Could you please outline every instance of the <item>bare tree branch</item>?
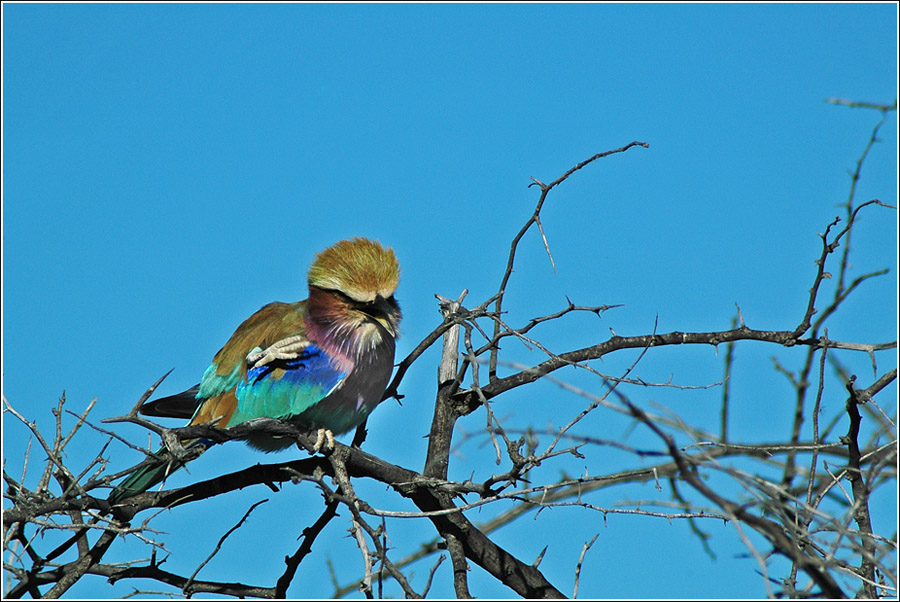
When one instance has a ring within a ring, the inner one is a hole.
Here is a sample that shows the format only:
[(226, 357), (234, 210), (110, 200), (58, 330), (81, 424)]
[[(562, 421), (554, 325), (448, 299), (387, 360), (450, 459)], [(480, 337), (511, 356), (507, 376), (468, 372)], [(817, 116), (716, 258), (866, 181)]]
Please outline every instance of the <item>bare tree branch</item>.
[[(576, 305), (566, 296), (566, 306), (515, 326), (502, 309), (518, 300), (508, 294), (519, 245), (533, 225), (555, 271), (556, 265), (540, 213), (552, 190), (597, 159), (649, 144), (637, 142), (589, 157), (547, 185), (533, 178), (540, 192), (534, 211), (513, 239), (497, 292), (470, 309), (464, 306), (467, 289), (454, 300), (437, 296), (442, 319), (399, 364), (383, 398), (399, 398), (405, 374), (443, 338), (426, 457), (403, 459), (421, 466), (409, 468), (362, 451), (367, 429), (361, 424), (350, 447), (337, 443), (329, 453), (282, 463), (259, 464), (182, 487), (143, 492), (111, 506), (106, 498), (112, 482), (141, 466), (169, 462), (176, 466), (192, 459), (181, 442), (199, 437), (217, 444), (264, 434), (283, 437), (311, 451), (316, 439), (305, 427), (273, 419), (258, 419), (224, 430), (207, 424), (167, 429), (137, 414), (165, 377), (152, 384), (128, 413), (102, 422), (137, 424), (165, 441), (159, 453), (90, 423), (96, 399), (80, 412), (66, 411), (64, 394), (51, 410), (54, 422), (44, 431), (4, 398), (4, 411), (30, 433), (21, 471), (4, 469), (6, 507), (3, 513), (7, 597), (58, 597), (90, 574), (114, 583), (140, 578), (182, 594), (286, 599), (301, 565), (314, 555), (314, 544), (333, 520), (343, 520), (359, 552), (358, 578), (341, 587), (339, 569), (329, 564), (337, 597), (358, 589), (367, 597), (425, 597), (442, 579), (458, 598), (480, 597), (478, 579), (485, 574), (526, 599), (564, 597), (540, 567), (555, 551), (524, 548), (499, 546), (498, 534), (517, 525), (527, 513), (536, 520), (554, 511), (599, 517), (631, 516), (641, 520), (688, 521), (690, 533), (713, 556), (711, 521), (731, 523), (772, 596), (878, 597), (897, 594), (896, 544), (892, 535), (876, 531), (869, 507), (897, 491), (897, 411), (881, 392), (897, 382), (897, 367), (877, 371), (897, 342), (829, 338), (832, 317), (846, 312), (846, 300), (867, 294), (865, 283), (888, 270), (872, 270), (853, 278), (850, 271), (850, 241), (861, 212), (893, 207), (876, 199), (856, 205), (856, 184), (884, 121), (876, 125), (856, 166), (845, 215), (825, 226), (801, 315), (787, 316), (772, 330), (751, 328), (740, 307), (728, 330), (658, 333), (655, 324), (637, 336), (612, 335), (585, 347), (557, 349), (540, 336), (588, 311), (600, 317), (618, 305)], [(247, 535), (240, 528), (252, 512), (270, 512), (258, 501), (220, 535), (205, 561), (186, 570), (174, 553), (159, 561), (156, 552), (165, 552), (154, 526), (159, 513), (178, 513), (185, 504), (209, 504), (233, 491), (261, 485), (276, 494), (288, 484), (321, 490), (323, 507), (313, 523), (294, 527), (299, 536), (270, 585), (197, 580), (201, 569), (223, 561), (222, 548)], [(772, 398), (768, 403), (789, 405), (795, 415), (782, 433), (764, 441), (744, 440), (733, 410), (746, 402), (733, 379), (745, 356), (736, 349), (748, 340), (776, 347), (798, 362), (778, 358), (773, 372), (787, 376), (792, 399)], [(641, 378), (635, 367), (659, 347), (725, 346), (723, 382), (691, 382), (673, 371), (668, 379)], [(578, 403), (522, 424), (513, 395), (539, 380), (557, 386), (553, 391)], [(687, 413), (667, 409), (648, 393), (698, 394), (721, 385), (721, 401), (711, 408), (712, 422), (690, 421)], [(150, 547), (149, 557), (114, 564), (103, 560), (116, 541), (131, 537)], [(404, 551), (393, 547), (399, 520), (426, 526), (419, 544)], [(580, 580), (587, 554), (599, 537), (595, 534), (570, 561), (576, 597), (587, 585)], [(139, 452), (140, 464), (114, 473), (108, 470), (119, 444)], [(66, 451), (87, 437), (101, 438), (96, 456), (75, 464)], [(600, 371), (592, 362), (629, 349), (638, 350), (637, 358)], [(512, 337), (538, 358), (514, 362), (500, 346)], [(592, 421), (624, 418), (630, 425), (625, 435), (595, 430)], [(874, 382), (859, 390), (851, 366), (872, 366)], [(465, 453), (476, 453), (471, 474), (459, 479), (455, 462)], [(359, 478), (383, 484), (384, 497), (364, 495)], [(414, 580), (413, 564), (436, 554), (420, 580)], [(788, 557), (792, 568), (784, 571), (769, 563), (773, 553)], [(835, 100), (839, 104), (891, 111), (897, 107)], [(560, 369), (572, 367), (583, 380), (566, 382)], [(651, 434), (637, 441), (626, 438), (633, 428)], [(424, 403), (428, 393), (414, 391), (416, 405)], [(834, 409), (834, 388), (840, 389), (841, 408)], [(437, 570), (449, 556), (452, 574)], [(835, 435), (848, 418), (847, 436)], [(483, 408), (484, 416), (463, 420)]]

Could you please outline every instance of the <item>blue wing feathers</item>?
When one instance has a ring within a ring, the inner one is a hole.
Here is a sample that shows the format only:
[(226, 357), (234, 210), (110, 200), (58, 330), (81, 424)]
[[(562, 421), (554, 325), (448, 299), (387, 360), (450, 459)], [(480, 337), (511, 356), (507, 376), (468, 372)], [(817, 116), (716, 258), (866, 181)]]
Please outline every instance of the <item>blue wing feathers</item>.
[(246, 381), (240, 380), (237, 384), (236, 395), (238, 403), (234, 416), (230, 422), (234, 424), (258, 417), (288, 418), (297, 416), (322, 400), (344, 381), (348, 374), (335, 368), (326, 354), (315, 345), (309, 345), (296, 359), (276, 362), (248, 370)]

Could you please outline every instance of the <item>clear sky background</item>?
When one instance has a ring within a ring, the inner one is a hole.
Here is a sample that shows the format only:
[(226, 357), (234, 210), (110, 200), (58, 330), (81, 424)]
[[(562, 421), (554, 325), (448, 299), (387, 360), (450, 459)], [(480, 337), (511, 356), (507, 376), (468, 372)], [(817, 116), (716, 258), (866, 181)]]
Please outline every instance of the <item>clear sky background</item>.
[[(625, 304), (602, 317), (579, 316), (537, 333), (555, 352), (590, 345), (610, 336), (649, 334), (658, 316), (660, 332), (728, 329), (737, 302), (751, 328), (792, 329), (802, 316), (820, 248), (818, 236), (846, 202), (852, 170), (880, 113), (825, 104), (828, 96), (890, 104), (897, 94), (897, 9), (894, 3), (806, 5), (163, 5), (3, 4), (3, 395), (49, 434), (52, 407), (65, 389), (69, 408), (79, 412), (95, 397), (94, 420), (123, 413), (165, 371), (175, 369), (159, 392), (168, 395), (192, 386), (239, 322), (268, 301), (305, 298), (305, 272), (314, 253), (350, 235), (376, 238), (395, 249), (404, 271), (398, 296), (404, 312), (401, 358), (439, 322), (434, 293), (454, 298), (466, 287), (473, 306), (491, 295), (499, 284), (511, 239), (532, 212), (538, 195), (529, 178), (551, 181), (581, 160), (639, 139), (651, 145), (601, 160), (553, 191), (542, 216), (557, 268), (554, 274), (536, 232), (525, 237), (506, 304), (512, 324), (564, 308), (566, 295), (581, 305)], [(554, 508), (495, 537), (529, 563), (549, 543), (542, 569), (555, 586), (570, 594), (580, 546), (599, 532), (582, 574), (581, 595), (593, 597), (764, 597), (763, 581), (731, 527), (711, 524), (713, 560), (684, 523)], [(320, 513), (321, 497), (309, 483), (274, 494), (260, 487), (158, 516), (173, 568), (195, 567), (253, 502), (269, 497), (199, 577), (271, 586), (302, 529)], [(897, 213), (872, 208), (855, 231), (852, 277), (887, 267), (891, 274), (865, 284), (865, 302), (851, 303), (829, 328), (831, 339), (881, 343), (896, 338)], [(800, 355), (762, 345), (739, 345), (733, 429), (741, 441), (784, 439), (792, 408), (789, 384), (772, 370), (773, 354), (797, 367)], [(436, 351), (417, 363), (401, 387), (405, 403), (386, 402), (372, 417), (366, 449), (397, 464), (420, 470), (435, 390)], [(289, 591), (293, 597), (326, 597), (333, 591), (324, 560), (330, 556), (342, 585), (361, 575), (346, 516), (331, 523)], [(712, 350), (669, 349), (647, 358), (638, 371), (647, 381), (707, 384), (721, 380), (722, 363)], [(856, 199), (897, 203), (897, 122), (891, 114), (865, 166)], [(584, 400), (547, 386), (541, 397), (494, 408), (514, 425), (566, 423)], [(715, 429), (720, 393), (630, 389), (631, 399), (646, 408), (659, 401), (692, 422), (705, 415)], [(296, 451), (265, 457), (235, 443), (210, 452), (170, 483), (178, 485), (263, 461), (287, 461)], [(422, 519), (388, 524), (397, 559), (434, 533)], [(18, 476), (28, 432), (3, 415), (4, 468)], [(124, 595), (137, 585), (88, 578), (69, 594), (86, 597)], [(609, 490), (594, 501), (602, 506), (657, 495), (650, 484), (636, 491)], [(625, 440), (629, 424), (601, 414), (594, 436)], [(87, 433), (69, 455), (74, 464), (92, 459), (103, 439)], [(512, 595), (474, 569), (471, 590), (479, 597)], [(385, 509), (412, 510), (406, 500), (360, 483)], [(120, 541), (108, 560), (150, 556), (147, 547)], [(438, 570), (434, 595), (453, 596), (449, 561)], [(116, 444), (108, 454), (116, 472), (140, 459)], [(845, 357), (867, 387), (873, 376), (865, 358)], [(876, 507), (876, 520), (896, 523), (896, 498)], [(839, 408), (846, 396), (837, 379), (828, 385), (826, 403)], [(474, 442), (460, 451), (471, 462), (492, 455)], [(460, 458), (451, 475), (462, 479), (478, 466)], [(421, 590), (433, 559), (418, 565), (413, 585)], [(481, 410), (460, 423), (471, 432), (485, 425)], [(131, 425), (115, 430), (143, 444), (147, 434)], [(498, 505), (470, 515), (479, 522), (508, 507)], [(879, 354), (879, 371), (897, 364), (892, 351)], [(632, 356), (599, 367), (616, 374)], [(881, 397), (889, 412), (897, 391), (895, 384)], [(596, 378), (580, 384), (602, 393)]]

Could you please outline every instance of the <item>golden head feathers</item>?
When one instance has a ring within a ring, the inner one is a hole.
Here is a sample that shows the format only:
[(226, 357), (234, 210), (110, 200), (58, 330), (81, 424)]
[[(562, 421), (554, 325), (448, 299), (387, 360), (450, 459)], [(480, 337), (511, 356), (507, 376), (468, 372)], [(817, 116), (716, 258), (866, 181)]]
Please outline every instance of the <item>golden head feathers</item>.
[(379, 297), (386, 299), (391, 297), (398, 287), (400, 269), (393, 249), (382, 247), (379, 242), (357, 237), (350, 240), (341, 241), (319, 253), (309, 270), (308, 277), (309, 285), (328, 290), (338, 291), (357, 302), (373, 302)]

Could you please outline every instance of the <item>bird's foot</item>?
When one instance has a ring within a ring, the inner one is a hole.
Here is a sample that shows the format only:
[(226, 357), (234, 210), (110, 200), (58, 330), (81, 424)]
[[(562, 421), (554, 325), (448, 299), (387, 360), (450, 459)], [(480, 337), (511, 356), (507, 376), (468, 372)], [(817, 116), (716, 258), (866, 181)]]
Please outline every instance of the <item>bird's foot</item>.
[(333, 451), (335, 447), (335, 441), (333, 433), (331, 430), (320, 428), (317, 432), (317, 436), (316, 441), (313, 447), (313, 453), (320, 452), (328, 454)]
[(258, 351), (252, 351), (246, 358), (248, 369), (256, 368), (277, 360), (288, 360), (297, 358), (302, 350), (307, 347), (309, 343), (305, 337), (297, 335), (280, 340), (264, 350)]

